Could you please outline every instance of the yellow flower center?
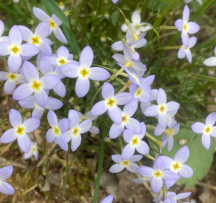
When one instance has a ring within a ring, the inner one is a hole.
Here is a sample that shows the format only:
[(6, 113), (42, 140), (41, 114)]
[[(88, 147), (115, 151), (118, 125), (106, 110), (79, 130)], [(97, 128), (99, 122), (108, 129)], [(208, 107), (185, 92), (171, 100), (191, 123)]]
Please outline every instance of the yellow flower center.
[(141, 26), (140, 25), (136, 24), (135, 26), (134, 24), (134, 27), (137, 31)]
[(184, 23), (183, 29), (186, 33), (187, 27), (187, 23)]
[(86, 117), (82, 117), (80, 120), (80, 122), (82, 122), (87, 119)]
[(209, 134), (212, 130), (210, 126), (206, 126), (204, 129), (205, 134)]
[(32, 147), (31, 150), (32, 152), (36, 152), (37, 151), (36, 147)]
[(76, 136), (78, 134), (79, 130), (78, 128), (74, 128), (72, 132), (72, 134)]
[(135, 52), (133, 51), (132, 46), (128, 46), (130, 50), (131, 53)]
[(40, 43), (39, 37), (35, 36), (36, 37), (32, 37), (31, 40), (33, 45), (36, 45)]
[(124, 65), (127, 69), (128, 67), (132, 66), (132, 62), (129, 60), (128, 59)]
[(135, 94), (135, 95), (137, 98), (140, 94), (141, 96), (142, 91), (141, 87), (140, 89), (139, 87)]
[(136, 137), (134, 138), (132, 138), (131, 142), (132, 146), (134, 146), (138, 144), (138, 138)]
[(160, 113), (164, 113), (166, 109), (167, 108), (163, 105), (160, 105), (159, 107), (159, 111)]
[(18, 126), (16, 130), (16, 134), (21, 135), (22, 135), (24, 131), (24, 127)]
[(129, 165), (129, 161), (127, 160), (126, 160), (122, 162), (122, 165), (125, 166)]
[(168, 134), (170, 136), (174, 135), (173, 134), (173, 129), (165, 129), (164, 133)]
[(59, 127), (55, 126), (53, 130), (55, 135), (59, 135), (60, 134), (60, 130)]
[(55, 22), (51, 20), (49, 20), (49, 24), (51, 28), (55, 28), (56, 26)]
[(8, 76), (8, 77), (10, 80), (14, 80), (17, 79), (17, 75), (13, 73), (10, 73)]
[(67, 63), (65, 59), (61, 59), (57, 61), (59, 62), (58, 63), (61, 65), (65, 65)]
[(126, 123), (128, 120), (128, 119), (126, 115), (125, 115), (123, 116), (122, 117), (122, 123)]
[(36, 90), (40, 90), (42, 85), (41, 83), (37, 81), (33, 81), (32, 83), (32, 87), (31, 85), (32, 89)]
[(60, 8), (61, 7), (65, 6), (64, 5), (64, 4), (61, 0), (59, 3)]
[(172, 167), (173, 171), (179, 170), (181, 168), (179, 163), (177, 162), (176, 162), (172, 164)]
[(84, 78), (88, 76), (89, 72), (86, 68), (82, 68), (80, 71), (81, 78), (82, 76)]
[(111, 98), (109, 100), (108, 98), (107, 104), (109, 107), (113, 107), (115, 103), (115, 100)]
[(162, 175), (161, 171), (155, 171), (154, 174), (155, 178), (156, 176), (157, 178), (162, 176)]
[(20, 48), (16, 45), (14, 45), (14, 46), (10, 48), (10, 52), (11, 50), (12, 54), (16, 54), (14, 55), (19, 54), (20, 50)]

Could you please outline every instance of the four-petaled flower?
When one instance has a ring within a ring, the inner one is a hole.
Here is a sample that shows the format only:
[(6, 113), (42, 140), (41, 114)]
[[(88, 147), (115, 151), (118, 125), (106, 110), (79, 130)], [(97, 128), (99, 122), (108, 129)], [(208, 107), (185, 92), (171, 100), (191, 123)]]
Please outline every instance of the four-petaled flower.
[(122, 170), (126, 168), (129, 171), (133, 173), (137, 173), (137, 169), (139, 166), (135, 163), (133, 163), (141, 160), (143, 156), (141, 155), (134, 155), (128, 159), (127, 160), (123, 160), (121, 157), (121, 155), (115, 154), (117, 155), (112, 155), (112, 160), (117, 163), (113, 165), (112, 165), (109, 170), (109, 172), (113, 173), (117, 173), (122, 171)]
[(52, 143), (50, 142), (54, 142), (58, 144), (64, 151), (68, 151), (68, 145), (66, 140), (63, 134), (64, 133), (67, 131), (70, 125), (70, 120), (65, 118), (61, 119), (58, 123), (58, 120), (56, 114), (51, 110), (49, 110), (47, 117), (49, 124), (52, 128), (47, 131), (46, 136), (47, 142)]
[(193, 131), (194, 132), (198, 134), (202, 134), (202, 142), (204, 147), (208, 150), (210, 147), (210, 140), (211, 140), (210, 136), (215, 137), (216, 137), (216, 126), (213, 126), (216, 120), (216, 112), (209, 114), (206, 119), (205, 124), (198, 122), (194, 123), (191, 127)]
[(13, 128), (8, 130), (7, 131), (3, 133), (2, 137), (0, 138), (0, 142), (4, 143), (8, 143), (13, 142), (17, 137), (18, 144), (21, 149), (26, 153), (28, 153), (31, 147), (31, 143), (30, 139), (27, 134), (28, 133), (35, 131), (39, 126), (40, 124), (40, 120), (35, 118), (30, 118), (22, 122), (22, 117), (18, 110), (12, 109), (10, 109), (9, 115), (9, 119), (11, 124)]
[(104, 83), (103, 87), (102, 88), (102, 96), (104, 99), (104, 100), (97, 103), (92, 107), (91, 112), (94, 115), (101, 115), (107, 111), (108, 111), (108, 114), (112, 121), (119, 125), (122, 123), (122, 116), (121, 109), (116, 105), (124, 105), (131, 101), (133, 97), (133, 95), (125, 92), (114, 95), (114, 90), (113, 86), (109, 83)]
[(82, 51), (80, 55), (79, 64), (69, 63), (65, 65), (60, 67), (60, 71), (66, 76), (70, 78), (78, 78), (75, 85), (75, 91), (78, 97), (84, 97), (88, 92), (90, 88), (90, 83), (89, 79), (98, 81), (102, 81), (107, 79), (110, 77), (110, 73), (106, 70), (102, 68), (98, 67), (91, 67), (93, 60), (93, 52), (90, 46), (86, 46)]
[(36, 161), (38, 161), (39, 154), (38, 151), (37, 146), (37, 142), (35, 142), (31, 141), (31, 148), (27, 154), (26, 152), (23, 156), (23, 159), (28, 159), (32, 157), (30, 156), (34, 156)]

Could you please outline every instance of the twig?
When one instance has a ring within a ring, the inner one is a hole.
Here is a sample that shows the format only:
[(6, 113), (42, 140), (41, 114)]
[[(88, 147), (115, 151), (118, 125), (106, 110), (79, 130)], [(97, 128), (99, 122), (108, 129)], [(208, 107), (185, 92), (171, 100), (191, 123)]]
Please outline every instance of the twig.
[(214, 190), (216, 190), (216, 186), (213, 186), (205, 183), (199, 182), (197, 182), (196, 185), (197, 185), (208, 188)]
[(36, 184), (30, 188), (21, 194), (24, 194), (22, 195), (26, 194), (34, 189), (39, 185), (37, 184)]

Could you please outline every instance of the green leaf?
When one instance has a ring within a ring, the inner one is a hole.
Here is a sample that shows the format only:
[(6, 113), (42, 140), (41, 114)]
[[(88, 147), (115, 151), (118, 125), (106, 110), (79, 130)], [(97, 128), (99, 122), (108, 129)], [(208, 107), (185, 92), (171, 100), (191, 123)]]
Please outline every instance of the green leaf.
[[(192, 130), (186, 129), (181, 129), (178, 134), (174, 136), (174, 142), (173, 149), (169, 152), (168, 153), (167, 146), (167, 145), (163, 148), (161, 154), (167, 156), (171, 158), (174, 158), (175, 153), (181, 148), (186, 145), (188, 146), (190, 151), (190, 154), (188, 160), (184, 164), (189, 166), (193, 169), (194, 175), (190, 178), (180, 178), (177, 182), (177, 184), (184, 184), (188, 186), (194, 186), (198, 180), (201, 180), (205, 175), (207, 171), (210, 167), (213, 159), (213, 155), (215, 147), (215, 145), (214, 140), (211, 140), (210, 150), (206, 150), (202, 144), (201, 139), (201, 135), (197, 135), (195, 139), (194, 140), (195, 135)], [(178, 141), (182, 139), (193, 139), (184, 145), (180, 145), (179, 146)], [(157, 149), (154, 143), (150, 142), (149, 142), (151, 147), (157, 150)], [(153, 130), (148, 130), (148, 134), (149, 132), (153, 137), (154, 133)], [(156, 139), (160, 139), (160, 137), (154, 136)]]
[(198, 11), (194, 14), (190, 20), (191, 21), (195, 21), (200, 17), (201, 17), (204, 12), (208, 9), (211, 4), (215, 2), (215, 0), (205, 0), (202, 5), (202, 6), (199, 7)]
[(66, 27), (70, 29), (69, 23), (68, 20), (63, 11), (62, 11), (54, 0), (41, 0), (42, 3), (47, 7), (49, 11), (57, 16), (62, 22)]

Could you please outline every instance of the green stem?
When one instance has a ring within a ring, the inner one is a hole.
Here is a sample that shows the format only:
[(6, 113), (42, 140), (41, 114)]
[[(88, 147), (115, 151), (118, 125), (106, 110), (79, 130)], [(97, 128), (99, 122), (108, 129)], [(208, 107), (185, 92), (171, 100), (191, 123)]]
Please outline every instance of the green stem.
[(162, 145), (162, 142), (156, 139), (148, 133), (146, 131), (146, 134), (145, 134), (147, 138), (148, 138), (153, 142), (161, 149)]
[(155, 29), (161, 29), (159, 30), (167, 29), (172, 30), (176, 30), (178, 29), (174, 26), (168, 26), (165, 25), (161, 26)]
[(99, 160), (97, 172), (97, 177), (95, 185), (95, 189), (94, 194), (93, 203), (97, 203), (98, 197), (99, 188), (100, 184), (100, 181), (102, 170), (104, 156), (104, 152), (105, 144), (103, 138), (103, 134), (106, 134), (102, 132), (102, 136), (100, 151)]

